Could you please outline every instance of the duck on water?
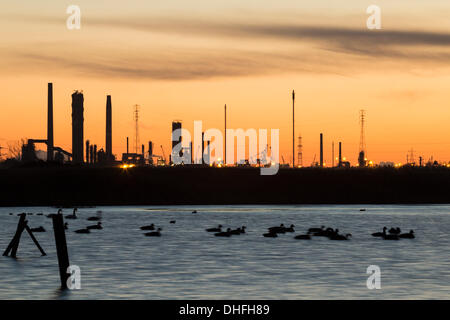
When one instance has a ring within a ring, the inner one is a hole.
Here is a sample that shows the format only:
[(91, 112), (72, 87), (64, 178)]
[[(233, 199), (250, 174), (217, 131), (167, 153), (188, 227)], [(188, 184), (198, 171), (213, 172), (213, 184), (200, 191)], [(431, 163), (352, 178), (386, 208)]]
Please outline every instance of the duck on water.
[(33, 232), (46, 232), (45, 228), (42, 226), (41, 226), (37, 228), (31, 228), (30, 230)]
[(308, 233), (317, 233), (325, 231), (325, 226), (322, 225), (321, 228), (310, 228), (308, 229)]
[(90, 230), (92, 229), (96, 229), (100, 230), (103, 229), (102, 224), (103, 223), (99, 222), (95, 225), (87, 226), (87, 228), (85, 228)]
[(155, 227), (153, 223), (150, 225), (140, 227), (141, 230), (155, 230)]
[(209, 228), (204, 231), (208, 232), (222, 232), (222, 225), (219, 224), (218, 227), (214, 228)]
[(269, 232), (262, 235), (265, 237), (274, 238), (278, 237), (277, 233), (275, 232), (269, 231)]
[(412, 239), (416, 238), (415, 237), (413, 229), (412, 231), (411, 229), (409, 233), (404, 233), (399, 235), (399, 238)]
[(227, 231), (223, 232), (220, 232), (213, 234), (217, 237), (230, 237), (231, 235), (231, 228), (227, 228)]
[(268, 229), (270, 234), (271, 233), (285, 233), (285, 228), (284, 224), (280, 224), (280, 226), (270, 227)]
[(401, 229), (399, 227), (395, 228), (391, 227), (393, 228), (389, 229), (389, 233), (392, 234), (399, 235), (401, 233)]
[[(73, 211), (74, 212), (70, 215), (66, 215), (66, 219), (77, 219), (76, 212), (77, 212), (77, 208), (74, 208)], [(59, 211), (58, 212), (59, 214)]]
[[(387, 228), (385, 226), (383, 229), (383, 234), (382, 232), (381, 238), (385, 240), (399, 240), (399, 238), (398, 234), (387, 234), (386, 232)], [(377, 234), (379, 233), (374, 233)], [(372, 235), (374, 235), (373, 233)], [(376, 234), (375, 236), (377, 236)]]
[(387, 227), (385, 227), (387, 226), (383, 227), (383, 231), (382, 232), (378, 232), (372, 233), (372, 236), (375, 237), (384, 237), (382, 236), (386, 235), (386, 233)]
[[(49, 213), (51, 214), (47, 214), (46, 216), (47, 218), (51, 218), (56, 214), (52, 213)], [(57, 214), (62, 214), (62, 209), (58, 209)]]
[(238, 228), (234, 230), (232, 230), (231, 229), (230, 234), (235, 235), (239, 235), (245, 233), (245, 231), (246, 227), (244, 226), (240, 227), (242, 228)]
[(153, 232), (145, 233), (145, 236), (154, 237), (160, 237), (161, 235), (160, 231), (162, 231), (162, 229), (160, 228), (158, 228), (157, 231)]
[(86, 228), (82, 229), (79, 229), (74, 231), (75, 233), (82, 234), (86, 234), (90, 233), (90, 230)]
[(290, 227), (284, 228), (284, 231), (287, 232), (295, 232), (294, 227), (296, 227), (292, 224), (291, 223)]
[(339, 229), (327, 228), (326, 230), (324, 226), (323, 225), (320, 229), (316, 228), (311, 228), (308, 230), (308, 234), (313, 233), (313, 236), (326, 237), (330, 239), (331, 240), (348, 240), (353, 236), (349, 233), (345, 235), (339, 233)]
[(334, 229), (329, 227), (330, 228), (325, 229), (321, 229), (321, 230), (316, 232), (312, 232), (313, 234), (313, 236), (325, 237), (329, 237), (336, 233)]
[(311, 236), (308, 234), (300, 234), (302, 235), (298, 235), (294, 237), (294, 239), (301, 240), (311, 240)]

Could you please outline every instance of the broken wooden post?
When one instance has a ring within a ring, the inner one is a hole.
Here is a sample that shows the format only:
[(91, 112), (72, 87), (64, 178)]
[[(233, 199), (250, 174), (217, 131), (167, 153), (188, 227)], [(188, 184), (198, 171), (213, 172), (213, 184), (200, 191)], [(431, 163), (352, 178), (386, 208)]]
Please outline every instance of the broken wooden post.
[(66, 239), (65, 235), (65, 231), (62, 214), (56, 214), (52, 216), (54, 233), (56, 245), (60, 276), (61, 283), (61, 287), (66, 290), (67, 286), (67, 281), (70, 275), (66, 272), (69, 266), (69, 260)]
[(47, 255), (46, 254), (45, 252), (40, 245), (37, 240), (34, 236), (30, 228), (27, 224), (26, 222), (25, 224), (25, 228), (26, 230), (29, 234), (31, 238), (38, 248), (43, 256)]
[(16, 232), (13, 238), (5, 251), (4, 250), (3, 256), (8, 256), (10, 251), (11, 251), (11, 257), (16, 257), (16, 255), (21, 236), (26, 224), (25, 216), (27, 215), (23, 214), (20, 214), (20, 217)]
[(23, 213), (19, 215), (20, 217), (17, 229), (15, 234), (13, 238), (5, 251), (4, 250), (3, 256), (8, 256), (10, 251), (11, 253), (11, 257), (17, 258), (16, 257), (16, 255), (18, 248), (21, 236), (24, 230), (28, 230), (27, 231), (34, 242), (44, 257), (46, 254), (34, 236), (31, 230), (27, 224), (28, 222), (25, 218), (26, 215), (27, 214)]

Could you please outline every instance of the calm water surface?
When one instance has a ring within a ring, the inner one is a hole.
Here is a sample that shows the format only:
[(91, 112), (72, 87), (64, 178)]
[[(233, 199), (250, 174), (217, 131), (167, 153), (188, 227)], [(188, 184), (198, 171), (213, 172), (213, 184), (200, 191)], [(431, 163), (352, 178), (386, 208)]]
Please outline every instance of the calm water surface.
[[(42, 257), (27, 233), (23, 233), (17, 259), (0, 256), (0, 299), (355, 299), (450, 299), (450, 205), (404, 206), (384, 205), (364, 206), (368, 211), (360, 212), (360, 206), (345, 206), (315, 205), (311, 206), (225, 206), (101, 207), (78, 210), (78, 220), (67, 220), (70, 229), (66, 232), (71, 263), (81, 268), (81, 290), (62, 292), (58, 291), (59, 277), (51, 220), (35, 213), (56, 213), (55, 209), (46, 207), (32, 208), (0, 208), (0, 251), (4, 250), (14, 234), (18, 221), (17, 212), (34, 212), (27, 218), (31, 227), (43, 226), (48, 232), (35, 234), (48, 256)], [(303, 233), (310, 227), (325, 225), (337, 228), (343, 233), (353, 233), (352, 241), (334, 241), (318, 238), (308, 241), (293, 240), (293, 234), (283, 234), (276, 238), (263, 238), (265, 228), (281, 224), (295, 224), (296, 234)], [(371, 237), (371, 233), (385, 226), (398, 226), (405, 232), (414, 229), (417, 237), (413, 240), (387, 241)], [(246, 224), (248, 234), (227, 238), (217, 238), (203, 229), (219, 225), (235, 228)], [(95, 230), (90, 234), (77, 234), (72, 231), (96, 223), (85, 220), (98, 210), (102, 211), (104, 230)], [(381, 269), (381, 290), (369, 290), (366, 286), (368, 265), (378, 265)], [(151, 223), (163, 227), (162, 238), (145, 237), (139, 227)], [(66, 209), (63, 214), (70, 214), (72, 210)], [(169, 224), (169, 220), (176, 220), (176, 224)], [(197, 214), (190, 213), (196, 208)]]

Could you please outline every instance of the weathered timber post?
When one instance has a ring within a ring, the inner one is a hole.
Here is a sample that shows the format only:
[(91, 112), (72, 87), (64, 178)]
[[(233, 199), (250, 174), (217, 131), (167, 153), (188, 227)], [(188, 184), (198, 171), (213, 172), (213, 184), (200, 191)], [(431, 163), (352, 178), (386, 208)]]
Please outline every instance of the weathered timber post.
[(52, 216), (54, 233), (55, 240), (56, 244), (57, 254), (61, 284), (61, 288), (66, 289), (67, 287), (67, 281), (70, 275), (66, 272), (69, 266), (69, 260), (66, 239), (64, 226), (63, 219), (63, 214), (56, 214)]
[(20, 217), (16, 232), (13, 238), (5, 251), (4, 250), (3, 256), (8, 256), (10, 251), (11, 251), (11, 257), (15, 258), (22, 233), (26, 225), (25, 214), (20, 214)]

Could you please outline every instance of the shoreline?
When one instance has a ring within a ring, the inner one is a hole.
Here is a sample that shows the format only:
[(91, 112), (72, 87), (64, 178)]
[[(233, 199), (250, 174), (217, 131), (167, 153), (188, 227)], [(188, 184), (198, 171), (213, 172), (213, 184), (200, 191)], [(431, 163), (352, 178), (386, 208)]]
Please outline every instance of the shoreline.
[(417, 205), (424, 204), (450, 204), (450, 169), (438, 167), (374, 168), (307, 168), (295, 169), (281, 168), (278, 174), (273, 176), (260, 176), (258, 168), (165, 167), (138, 167), (125, 170), (117, 167), (92, 167), (57, 166), (4, 169), (0, 170), (0, 207), (50, 206), (65, 207), (136, 205), (273, 205), (352, 204), (356, 205), (379, 204)]

